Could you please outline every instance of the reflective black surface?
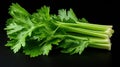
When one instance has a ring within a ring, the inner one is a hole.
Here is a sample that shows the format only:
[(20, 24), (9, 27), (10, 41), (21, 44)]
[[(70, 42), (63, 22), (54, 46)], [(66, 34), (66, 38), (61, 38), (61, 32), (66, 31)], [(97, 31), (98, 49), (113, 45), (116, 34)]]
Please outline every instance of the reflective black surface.
[(60, 54), (59, 52), (53, 51), (47, 56), (39, 56), (35, 58), (30, 58), (30, 57), (25, 55), (21, 52), (19, 52), (15, 54), (8, 48), (4, 47), (0, 47), (0, 65), (3, 67), (19, 67), (17, 66), (22, 67), (42, 67), (40, 66), (45, 67), (70, 67), (68, 66), (73, 67), (88, 67), (86, 66), (93, 67), (110, 67), (112, 64), (112, 56), (111, 52), (106, 51), (102, 50), (95, 49), (89, 48), (84, 51), (82, 55), (74, 55)]

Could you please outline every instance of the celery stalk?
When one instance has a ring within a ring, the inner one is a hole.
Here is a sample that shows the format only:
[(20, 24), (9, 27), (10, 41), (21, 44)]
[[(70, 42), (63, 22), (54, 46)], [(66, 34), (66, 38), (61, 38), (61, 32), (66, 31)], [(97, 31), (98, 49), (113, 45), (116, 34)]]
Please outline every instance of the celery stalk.
[(114, 26), (110, 25), (104, 25), (96, 24), (88, 23), (84, 23), (80, 22), (76, 24), (74, 23), (67, 23), (57, 22), (60, 23), (63, 25), (71, 26), (75, 27), (79, 27), (89, 29), (100, 31), (104, 31), (110, 28), (110, 29)]
[(68, 26), (60, 25), (60, 28), (62, 28), (67, 31), (69, 32), (73, 32), (87, 35), (95, 37), (105, 38), (109, 38), (110, 37), (106, 34), (101, 33), (97, 31), (86, 29), (80, 28), (76, 28)]
[(104, 49), (110, 51), (111, 49), (111, 43), (109, 44), (105, 44), (93, 43), (94, 44), (89, 44), (88, 47), (91, 47), (95, 48)]

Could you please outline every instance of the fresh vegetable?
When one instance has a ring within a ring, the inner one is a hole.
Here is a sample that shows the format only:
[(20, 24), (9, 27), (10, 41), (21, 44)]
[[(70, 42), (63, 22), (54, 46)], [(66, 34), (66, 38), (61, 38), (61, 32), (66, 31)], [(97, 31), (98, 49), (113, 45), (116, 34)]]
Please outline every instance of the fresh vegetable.
[(59, 50), (59, 48), (61, 49), (61, 53), (68, 53), (72, 55), (73, 54), (77, 53), (81, 54), (84, 50), (85, 48), (90, 47), (102, 49), (111, 50), (111, 43), (110, 39), (112, 36), (114, 32), (113, 27), (112, 25), (105, 25), (89, 23), (85, 18), (80, 18), (82, 19), (77, 18), (77, 17), (72, 9), (66, 11), (66, 9), (60, 9), (58, 10), (58, 14), (50, 14), (50, 7), (46, 6), (44, 6), (42, 7), (32, 14), (31, 14), (17, 3), (12, 3), (12, 5), (10, 5), (9, 12), (9, 14), (12, 16), (6, 20), (6, 28), (5, 26), (4, 31), (5, 29), (9, 39), (5, 46), (10, 47), (13, 52), (15, 53), (19, 51), (20, 50), (22, 50), (25, 55), (29, 55), (31, 57), (36, 57), (40, 55), (49, 55), (49, 52), (54, 48), (53, 45), (55, 45)]

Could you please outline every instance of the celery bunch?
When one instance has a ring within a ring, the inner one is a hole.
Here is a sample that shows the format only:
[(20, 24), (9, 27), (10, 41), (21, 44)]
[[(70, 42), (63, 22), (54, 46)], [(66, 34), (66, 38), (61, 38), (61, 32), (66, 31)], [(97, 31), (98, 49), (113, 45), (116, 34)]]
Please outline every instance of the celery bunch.
[(112, 36), (114, 32), (113, 27), (112, 25), (105, 25), (89, 23), (85, 18), (79, 19), (76, 16), (73, 10), (71, 9), (70, 8), (67, 12), (65, 9), (62, 9), (58, 10), (58, 14), (50, 14), (50, 7), (44, 6), (42, 7), (32, 14), (31, 14), (17, 3), (12, 3), (12, 5), (10, 5), (9, 12), (9, 13), (11, 16), (11, 18), (7, 19), (6, 26), (5, 30), (6, 30), (9, 40), (5, 46), (10, 47), (14, 52), (15, 53), (19, 51), (21, 49), (26, 55), (30, 55), (30, 57), (35, 57), (41, 55), (49, 55), (49, 53), (52, 49), (54, 44), (58, 49), (61, 48), (61, 52), (64, 53), (68, 53), (73, 54), (77, 53), (81, 54), (84, 50), (85, 48), (90, 47), (102, 49), (111, 50), (111, 43), (110, 39)]

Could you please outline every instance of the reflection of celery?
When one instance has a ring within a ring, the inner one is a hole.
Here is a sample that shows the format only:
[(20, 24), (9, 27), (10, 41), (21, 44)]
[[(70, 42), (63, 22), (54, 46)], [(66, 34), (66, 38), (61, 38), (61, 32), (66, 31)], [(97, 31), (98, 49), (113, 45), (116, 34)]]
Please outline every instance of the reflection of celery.
[(38, 9), (36, 13), (31, 14), (23, 8), (17, 3), (13, 3), (10, 7), (9, 9), (9, 13), (12, 17), (7, 20), (5, 31), (6, 29), (9, 40), (6, 46), (10, 47), (14, 52), (14, 53), (18, 52), (21, 48), (23, 49), (23, 53), (27, 54), (25, 55), (30, 55), (30, 57), (35, 57), (41, 55), (48, 55), (50, 51), (51, 49), (52, 51), (52, 45), (56, 45), (56, 47), (61, 48), (62, 48), (61, 51), (63, 53), (68, 53), (73, 54), (77, 53), (81, 54), (84, 50), (85, 48), (90, 47), (104, 49), (111, 50), (111, 44), (110, 39), (114, 31), (112, 28), (114, 26), (110, 25), (104, 25), (89, 23), (85, 18), (79, 19), (76, 16), (72, 9), (71, 9), (67, 11), (64, 9), (62, 9), (58, 10), (58, 15), (54, 14), (50, 14), (50, 8), (45, 6), (44, 6), (40, 9)]

